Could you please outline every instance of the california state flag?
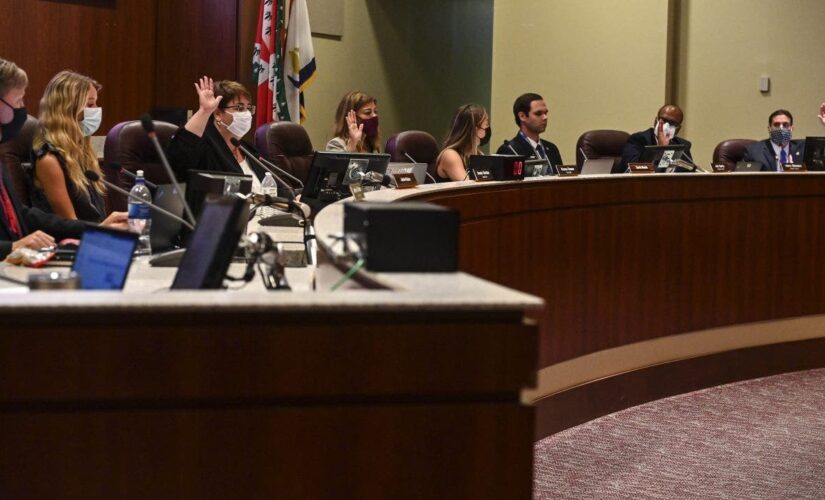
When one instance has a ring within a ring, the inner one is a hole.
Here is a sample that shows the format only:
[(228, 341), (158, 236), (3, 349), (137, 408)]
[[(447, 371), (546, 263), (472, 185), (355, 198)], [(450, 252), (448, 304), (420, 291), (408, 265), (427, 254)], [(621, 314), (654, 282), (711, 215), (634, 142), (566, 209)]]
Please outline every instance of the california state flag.
[(291, 120), (295, 122), (304, 122), (306, 115), (304, 103), (304, 92), (314, 80), (316, 65), (306, 0), (292, 0), (287, 31), (286, 48), (285, 75), (287, 80), (286, 89), (286, 100)]

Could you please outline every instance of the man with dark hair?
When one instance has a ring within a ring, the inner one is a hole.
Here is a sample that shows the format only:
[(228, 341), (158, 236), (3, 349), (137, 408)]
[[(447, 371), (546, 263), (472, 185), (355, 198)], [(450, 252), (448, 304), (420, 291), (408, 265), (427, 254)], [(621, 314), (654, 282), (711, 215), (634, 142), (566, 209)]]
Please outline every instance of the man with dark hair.
[(549, 112), (544, 100), (540, 95), (533, 93), (527, 93), (518, 97), (513, 106), (513, 112), (516, 124), (519, 128), (519, 132), (512, 140), (506, 141), (498, 149), (497, 154), (513, 155), (513, 154), (545, 159), (549, 161), (554, 173), (557, 172), (556, 167), (562, 164), (562, 160), (558, 148), (551, 142), (540, 138), (540, 134), (546, 130)]
[(788, 110), (780, 109), (770, 114), (768, 124), (769, 138), (760, 142), (749, 145), (746, 149), (744, 161), (761, 163), (763, 171), (783, 171), (783, 164), (788, 163), (801, 162), (804, 154), (804, 140), (792, 140), (793, 124), (793, 116)]
[(632, 134), (628, 139), (623, 149), (621, 163), (613, 169), (611, 173), (625, 173), (628, 169), (628, 163), (634, 163), (639, 161), (645, 149), (645, 146), (656, 145), (664, 146), (672, 144), (685, 146), (682, 155), (692, 162), (690, 148), (692, 143), (680, 137), (676, 137), (676, 133), (681, 128), (684, 117), (682, 110), (677, 105), (667, 104), (659, 109), (652, 128)]

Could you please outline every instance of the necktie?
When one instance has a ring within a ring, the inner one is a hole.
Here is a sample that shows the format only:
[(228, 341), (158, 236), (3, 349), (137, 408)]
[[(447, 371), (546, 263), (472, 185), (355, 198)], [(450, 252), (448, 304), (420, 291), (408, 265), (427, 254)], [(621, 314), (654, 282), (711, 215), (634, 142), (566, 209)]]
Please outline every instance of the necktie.
[(780, 163), (783, 164), (787, 162), (787, 153), (783, 147), (780, 152)]
[(0, 174), (0, 202), (7, 221), (11, 237), (16, 240), (22, 236), (18, 219), (9, 195), (2, 177)]
[(547, 157), (542, 144), (540, 143), (536, 146), (536, 151), (539, 157), (539, 158), (546, 159)]

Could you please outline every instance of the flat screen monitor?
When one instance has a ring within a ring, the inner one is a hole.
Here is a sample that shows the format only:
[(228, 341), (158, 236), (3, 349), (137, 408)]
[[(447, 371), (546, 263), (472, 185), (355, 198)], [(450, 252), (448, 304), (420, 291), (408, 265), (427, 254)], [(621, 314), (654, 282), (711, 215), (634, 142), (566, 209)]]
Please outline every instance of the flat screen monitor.
[(247, 223), (249, 207), (246, 200), (235, 197), (224, 197), (205, 202), (200, 219), (192, 235), (187, 248), (181, 260), (171, 288), (176, 289), (216, 289), (221, 288), (226, 273)]
[(661, 173), (679, 171), (678, 168), (672, 168), (671, 163), (681, 158), (683, 152), (686, 146), (683, 144), (671, 144), (666, 146), (660, 145), (654, 145), (646, 146), (638, 163), (653, 163), (656, 172)]
[[(162, 252), (174, 248), (180, 243), (179, 238), (182, 227), (181, 222), (153, 209), (151, 214), (152, 220), (150, 231), (150, 241), (153, 253)], [(163, 184), (157, 186), (153, 199), (154, 204), (180, 217), (184, 217), (184, 210), (183, 203), (173, 184)], [(179, 186), (185, 191), (185, 183)]]
[(88, 226), (83, 234), (75, 256), (72, 268), (79, 275), (81, 288), (89, 290), (121, 290), (125, 283), (131, 264), (138, 237), (136, 233), (112, 229), (99, 226)]
[(803, 163), (808, 171), (825, 171), (825, 137), (807, 137), (805, 140), (805, 149), (803, 157)]
[(198, 221), (205, 201), (219, 198), (224, 195), (236, 192), (244, 194), (250, 194), (252, 187), (252, 176), (238, 173), (191, 170), (187, 172), (187, 180), (186, 199), (193, 213)]
[(390, 154), (370, 153), (328, 152), (316, 151), (314, 155), (302, 196), (318, 200), (324, 203), (329, 203), (350, 196), (349, 184), (359, 178), (354, 173), (365, 168), (369, 171), (385, 174), (389, 163)]

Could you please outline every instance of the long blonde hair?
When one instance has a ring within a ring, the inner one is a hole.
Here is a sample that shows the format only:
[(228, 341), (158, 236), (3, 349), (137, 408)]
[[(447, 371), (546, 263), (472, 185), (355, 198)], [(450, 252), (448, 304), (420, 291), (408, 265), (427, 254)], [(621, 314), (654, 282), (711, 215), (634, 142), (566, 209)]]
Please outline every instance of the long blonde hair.
[[(346, 118), (349, 111), (357, 111), (368, 104), (377, 103), (375, 98), (361, 91), (356, 90), (348, 93), (341, 99), (337, 108), (335, 116), (335, 122), (333, 128), (333, 136), (346, 140), (349, 136), (349, 130)], [(364, 135), (361, 142), (358, 146), (358, 152), (380, 152), (380, 143), (381, 145), (380, 132), (375, 137), (371, 138)]]
[(92, 182), (83, 174), (87, 170), (95, 171), (101, 179), (103, 175), (89, 137), (84, 136), (79, 121), (87, 102), (88, 93), (91, 88), (101, 89), (100, 84), (91, 78), (71, 71), (60, 71), (47, 85), (40, 103), (39, 129), (33, 142), (33, 147), (36, 151), (48, 142), (64, 157), (68, 178), (77, 189), (93, 187), (101, 196), (106, 190), (102, 181)]
[(454, 149), (461, 157), (466, 169), (470, 156), (479, 153), (479, 149), (475, 142), (477, 129), (488, 115), (484, 107), (477, 104), (465, 104), (456, 110), (453, 116), (451, 127), (446, 136), (442, 146), (442, 151), (449, 149)]

